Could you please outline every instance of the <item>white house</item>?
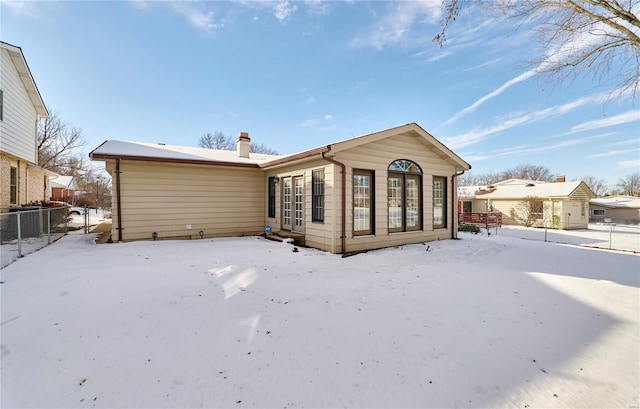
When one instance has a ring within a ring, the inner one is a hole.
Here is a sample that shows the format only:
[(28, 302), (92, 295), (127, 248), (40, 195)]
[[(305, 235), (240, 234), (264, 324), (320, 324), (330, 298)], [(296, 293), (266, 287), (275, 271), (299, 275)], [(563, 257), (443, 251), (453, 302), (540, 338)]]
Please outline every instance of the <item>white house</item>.
[(37, 121), (48, 117), (48, 113), (22, 51), (19, 47), (0, 41), (0, 119), (0, 212), (5, 212), (10, 208), (33, 202), (48, 200), (49, 176), (54, 174), (38, 166), (37, 159)]

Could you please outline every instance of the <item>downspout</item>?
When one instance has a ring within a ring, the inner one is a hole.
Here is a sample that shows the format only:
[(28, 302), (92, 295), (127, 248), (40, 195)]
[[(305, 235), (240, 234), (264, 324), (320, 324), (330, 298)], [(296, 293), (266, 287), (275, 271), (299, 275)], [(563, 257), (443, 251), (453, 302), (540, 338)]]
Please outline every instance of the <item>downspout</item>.
[[(458, 203), (457, 193), (456, 178), (461, 175), (465, 173), (465, 170), (457, 172), (452, 175), (452, 196), (456, 199), (452, 201), (452, 213), (451, 239), (457, 239), (457, 211), (456, 213), (457, 207), (457, 201)], [(456, 216), (454, 219), (454, 214)]]
[(118, 235), (118, 242), (122, 242), (122, 223), (121, 200), (121, 189), (120, 178), (121, 180), (120, 172), (121, 174), (120, 167), (120, 158), (116, 158), (116, 165), (115, 174), (117, 175), (116, 182), (117, 207), (118, 219), (117, 223)]
[(331, 145), (327, 145), (327, 151), (321, 153), (322, 159), (323, 159), (338, 166), (340, 166), (342, 175), (342, 188), (341, 207), (342, 205), (341, 213), (342, 217), (341, 224), (341, 252), (343, 255), (346, 254), (346, 165), (332, 158), (326, 157), (325, 154), (331, 151)]

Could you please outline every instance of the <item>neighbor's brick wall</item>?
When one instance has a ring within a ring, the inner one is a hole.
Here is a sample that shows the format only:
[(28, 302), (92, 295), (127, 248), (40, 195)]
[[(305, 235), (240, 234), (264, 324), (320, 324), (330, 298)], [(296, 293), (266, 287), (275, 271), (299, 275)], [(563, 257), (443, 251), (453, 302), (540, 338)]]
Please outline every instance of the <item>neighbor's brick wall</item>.
[(27, 182), (27, 198), (26, 202), (39, 202), (47, 199), (45, 192), (45, 173), (41, 170), (31, 167), (27, 167), (27, 174), (28, 175)]
[(27, 170), (26, 163), (19, 161), (18, 164), (18, 192), (17, 205), (25, 204), (29, 201), (26, 200), (27, 196)]
[(0, 212), (7, 211), (10, 205), (10, 170), (11, 162), (10, 158), (5, 155), (0, 154)]

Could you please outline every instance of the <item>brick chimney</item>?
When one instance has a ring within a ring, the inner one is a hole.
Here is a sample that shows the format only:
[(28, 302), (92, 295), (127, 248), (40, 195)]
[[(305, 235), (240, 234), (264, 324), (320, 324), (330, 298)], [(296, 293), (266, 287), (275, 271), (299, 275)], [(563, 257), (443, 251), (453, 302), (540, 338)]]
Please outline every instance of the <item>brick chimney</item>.
[(238, 156), (242, 158), (249, 158), (250, 146), (250, 138), (248, 132), (240, 132), (236, 141), (236, 145), (237, 151)]
[(565, 182), (566, 180), (565, 176), (558, 176), (557, 175), (556, 182)]

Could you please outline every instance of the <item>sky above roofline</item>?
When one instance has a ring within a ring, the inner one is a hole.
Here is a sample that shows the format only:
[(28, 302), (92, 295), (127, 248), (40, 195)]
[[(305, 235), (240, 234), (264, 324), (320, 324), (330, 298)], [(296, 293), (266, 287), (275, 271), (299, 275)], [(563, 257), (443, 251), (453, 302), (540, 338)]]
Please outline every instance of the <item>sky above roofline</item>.
[(611, 100), (614, 84), (598, 84), (588, 76), (563, 85), (541, 82), (533, 67), (521, 64), (532, 56), (527, 31), (479, 14), (464, 15), (453, 25), (445, 49), (430, 41), (438, 31), (442, 12), (438, 1), (385, 2), (317, 1), (152, 2), (2, 2), (3, 40), (22, 48), (46, 105), (85, 132), (87, 153), (109, 138), (194, 146), (203, 133), (219, 131), (234, 136), (242, 130), (250, 133), (252, 140), (288, 154), (415, 121), (472, 166), (472, 173), (495, 172), (521, 164), (543, 165), (571, 180), (589, 175), (604, 179), (611, 184), (640, 168), (640, 111), (630, 94)]

